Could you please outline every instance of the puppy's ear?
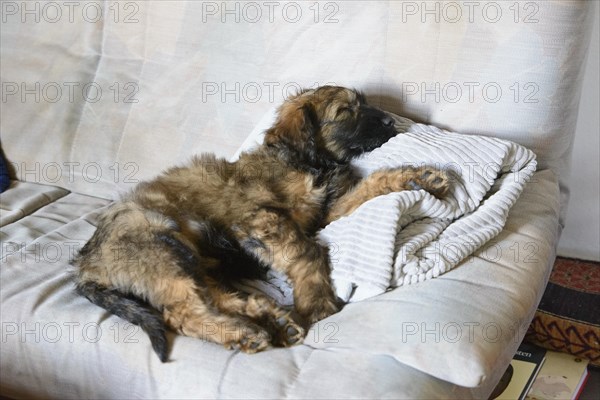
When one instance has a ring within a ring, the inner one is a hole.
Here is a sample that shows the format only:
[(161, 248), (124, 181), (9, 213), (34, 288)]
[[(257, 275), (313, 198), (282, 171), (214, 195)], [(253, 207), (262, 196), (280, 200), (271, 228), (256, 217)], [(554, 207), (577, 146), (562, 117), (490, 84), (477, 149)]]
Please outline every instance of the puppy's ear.
[(315, 111), (310, 103), (297, 104), (298, 102), (283, 103), (285, 104), (279, 109), (279, 114), (274, 126), (266, 131), (265, 144), (268, 146), (283, 148), (294, 153), (300, 153), (302, 157), (310, 161), (316, 160), (317, 154), (317, 137), (319, 126), (318, 119)]

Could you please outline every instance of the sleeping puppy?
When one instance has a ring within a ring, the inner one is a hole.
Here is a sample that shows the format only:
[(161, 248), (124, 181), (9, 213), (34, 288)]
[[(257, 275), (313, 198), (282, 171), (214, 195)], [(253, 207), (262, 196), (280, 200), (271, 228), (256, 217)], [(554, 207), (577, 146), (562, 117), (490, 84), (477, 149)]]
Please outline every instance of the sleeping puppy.
[[(154, 180), (141, 183), (102, 215), (95, 233), (76, 258), (76, 290), (92, 302), (130, 322), (141, 326), (149, 335), (154, 349), (162, 361), (166, 361), (168, 350), (165, 332), (168, 327), (183, 335), (200, 338), (251, 353), (273, 346), (290, 346), (302, 340), (305, 326), (335, 313), (339, 307), (330, 276), (331, 269), (327, 248), (314, 239), (316, 231), (330, 222), (349, 214), (367, 200), (391, 192), (424, 188), (439, 197), (448, 190), (448, 179), (443, 171), (429, 168), (405, 168), (379, 171), (362, 180), (357, 177), (349, 163), (352, 159), (381, 145), (397, 134), (393, 119), (382, 111), (369, 105), (361, 92), (341, 87), (325, 86), (317, 89), (304, 90), (285, 101), (279, 109), (275, 124), (267, 131), (263, 145), (232, 162), (207, 154), (194, 158), (186, 165), (169, 169)], [(290, 312), (263, 295), (238, 293), (232, 286), (234, 280), (257, 275), (261, 268), (272, 268), (286, 274), (292, 283), (295, 306), (300, 321), (295, 321)]]

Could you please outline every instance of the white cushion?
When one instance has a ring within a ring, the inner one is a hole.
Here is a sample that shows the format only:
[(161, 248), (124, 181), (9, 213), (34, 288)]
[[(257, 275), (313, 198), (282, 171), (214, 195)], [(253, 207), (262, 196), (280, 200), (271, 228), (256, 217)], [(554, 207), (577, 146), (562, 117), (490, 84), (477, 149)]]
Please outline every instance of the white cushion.
[(70, 194), (3, 228), (6, 241), (26, 244), (23, 248), (3, 253), (0, 274), (0, 315), (2, 319), (2, 345), (0, 349), (0, 375), (3, 395), (68, 398), (181, 397), (251, 397), (270, 398), (293, 397), (389, 397), (428, 398), (453, 396), (464, 398), (487, 396), (506, 367), (525, 332), (526, 326), (542, 293), (553, 259), (558, 230), (558, 186), (553, 172), (543, 171), (536, 174), (510, 213), (505, 230), (489, 245), (451, 271), (433, 280), (400, 288), (368, 300), (350, 304), (340, 312), (317, 324), (308, 334), (304, 344), (288, 349), (277, 349), (250, 356), (228, 351), (218, 345), (171, 334), (173, 362), (161, 364), (151, 348), (148, 338), (143, 332), (76, 295), (69, 277), (69, 262), (75, 251), (92, 236), (98, 214), (108, 201), (78, 194)]

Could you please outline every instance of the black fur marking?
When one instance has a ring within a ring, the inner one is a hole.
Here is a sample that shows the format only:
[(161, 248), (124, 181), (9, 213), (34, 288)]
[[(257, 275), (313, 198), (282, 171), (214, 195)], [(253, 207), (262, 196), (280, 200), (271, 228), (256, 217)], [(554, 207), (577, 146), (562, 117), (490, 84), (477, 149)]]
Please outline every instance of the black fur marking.
[(172, 252), (178, 260), (178, 264), (186, 274), (199, 283), (203, 285), (204, 273), (220, 282), (229, 282), (241, 279), (264, 279), (267, 269), (255, 259), (242, 249), (236, 240), (222, 228), (216, 228), (212, 223), (202, 223), (202, 239), (197, 243), (201, 257), (205, 257), (218, 260), (219, 264), (217, 268), (204, 269), (201, 264), (202, 260), (187, 246), (169, 233), (162, 233), (157, 235), (157, 239), (168, 246), (168, 250)]
[(213, 222), (204, 224), (204, 239), (199, 242), (201, 254), (220, 260), (220, 267), (209, 271), (212, 277), (221, 282), (229, 282), (241, 279), (265, 279), (268, 268), (260, 263), (252, 256), (245, 251), (243, 247), (234, 237), (230, 230), (225, 227)]
[(101, 307), (127, 321), (138, 326), (148, 334), (153, 348), (161, 361), (165, 363), (168, 359), (168, 344), (166, 336), (166, 332), (167, 328), (163, 318), (162, 314), (148, 303), (132, 295), (126, 295), (114, 289), (108, 289), (95, 283), (89, 282), (85, 283), (78, 283), (76, 287), (76, 292), (85, 297), (91, 302)]
[(156, 235), (157, 239), (168, 246), (169, 251), (173, 252), (178, 261), (178, 265), (183, 269), (183, 271), (194, 279), (201, 282), (203, 279), (199, 266), (199, 259), (189, 247), (168, 233), (160, 233)]

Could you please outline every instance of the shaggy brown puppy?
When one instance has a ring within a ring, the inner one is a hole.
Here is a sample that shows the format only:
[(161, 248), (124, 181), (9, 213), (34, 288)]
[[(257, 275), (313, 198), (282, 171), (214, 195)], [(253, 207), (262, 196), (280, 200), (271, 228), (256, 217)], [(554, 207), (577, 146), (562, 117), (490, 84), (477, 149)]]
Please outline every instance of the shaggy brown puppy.
[(234, 164), (207, 154), (194, 158), (188, 165), (170, 169), (152, 181), (141, 183), (128, 195), (108, 209), (100, 219), (97, 231), (81, 251), (74, 263), (79, 267), (75, 275), (77, 291), (94, 303), (141, 327), (149, 334), (154, 348), (162, 361), (167, 360), (166, 325), (182, 334), (215, 342), (247, 352), (257, 352), (269, 346), (290, 346), (302, 340), (305, 330), (282, 308), (265, 296), (240, 294), (231, 287), (231, 281), (242, 277), (255, 276), (262, 266), (284, 272), (292, 282), (296, 311), (306, 323), (313, 323), (338, 311), (339, 306), (330, 277), (331, 268), (327, 249), (313, 238), (317, 230), (333, 220), (350, 213), (367, 200), (390, 192), (423, 188), (440, 197), (448, 189), (448, 178), (442, 170), (408, 168), (380, 171), (363, 180), (357, 178), (349, 163), (352, 158), (378, 147), (396, 134), (393, 119), (382, 111), (368, 105), (360, 93), (346, 88), (326, 86), (313, 90), (305, 90), (288, 100), (281, 106), (274, 126), (267, 131), (264, 144), (255, 151), (244, 153)]

